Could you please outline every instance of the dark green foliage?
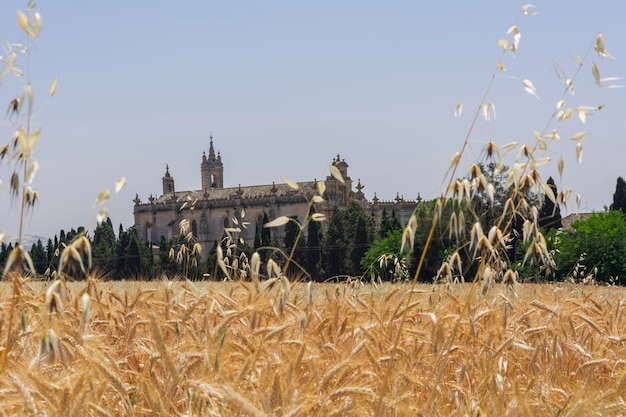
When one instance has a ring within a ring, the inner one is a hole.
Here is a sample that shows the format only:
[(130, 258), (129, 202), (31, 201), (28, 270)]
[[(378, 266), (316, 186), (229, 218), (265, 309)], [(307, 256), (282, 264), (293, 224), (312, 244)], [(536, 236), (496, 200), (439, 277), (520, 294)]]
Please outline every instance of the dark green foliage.
[(124, 253), (124, 270), (117, 272), (119, 273), (118, 277), (133, 278), (143, 278), (150, 275), (152, 264), (152, 255), (150, 247), (140, 241), (137, 230), (131, 226), (125, 233), (128, 240)]
[[(344, 208), (335, 208), (331, 216), (324, 242), (323, 257), (323, 268), (328, 278), (344, 275), (361, 275), (360, 266), (360, 258), (356, 261), (356, 257), (361, 256), (365, 253), (372, 239), (374, 227), (371, 219), (365, 213), (362, 206), (354, 200)], [(359, 240), (357, 246), (357, 231), (360, 227)], [(359, 227), (360, 219), (363, 223)], [(357, 251), (353, 252), (356, 247)]]
[[(493, 199), (488, 198), (488, 193), (484, 190), (477, 191), (468, 205), (465, 201), (460, 203), (454, 199), (448, 199), (442, 210), (441, 219), (437, 224), (420, 273), (419, 280), (429, 280), (435, 277), (442, 262), (455, 252), (461, 257), (464, 269), (461, 274), (469, 279), (473, 279), (477, 266), (476, 259), (473, 259), (474, 254), (469, 251), (470, 243), (470, 231), (474, 224), (478, 221), (486, 235), (493, 225), (499, 224), (498, 219), (502, 216), (504, 206), (508, 200), (512, 198), (513, 206), (520, 199), (521, 195), (513, 195), (511, 188), (506, 188), (506, 179), (503, 173), (507, 170), (499, 171), (494, 163), (479, 166), (487, 181), (494, 186)], [(414, 246), (409, 265), (409, 273), (412, 278), (417, 270), (420, 257), (432, 224), (436, 201), (420, 203), (416, 211), (418, 223)], [(508, 247), (504, 255), (512, 263), (518, 261), (525, 253), (519, 248), (522, 235), (523, 219), (522, 215), (517, 215), (513, 218), (507, 217), (500, 225), (502, 232), (509, 237)], [(459, 223), (464, 219), (464, 224), (459, 225), (459, 229), (463, 230), (465, 234), (458, 234), (450, 230), (449, 220), (454, 212)], [(529, 195), (524, 195), (527, 201), (534, 202), (537, 196)]]
[(372, 272), (376, 278), (380, 277), (384, 281), (388, 281), (394, 279), (394, 266), (391, 261), (381, 266), (379, 260), (382, 255), (391, 255), (399, 259), (403, 259), (400, 252), (403, 229), (398, 229), (391, 231), (383, 238), (376, 239), (367, 250), (360, 262), (362, 270)]
[(626, 183), (620, 175), (617, 180), (616, 186), (616, 190), (613, 196), (613, 203), (611, 206), (611, 210), (620, 210), (621, 212), (626, 214)]
[[(539, 213), (538, 225), (546, 231), (553, 229), (558, 229), (562, 227), (562, 224), (560, 211), (560, 207), (546, 196), (544, 196), (544, 200)], [(546, 184), (550, 187), (554, 195), (557, 196), (557, 188), (553, 179), (550, 176)]]
[(390, 217), (388, 214), (386, 208), (383, 208), (381, 215), (381, 218), (379, 232), (379, 237), (382, 238), (386, 237), (389, 233), (397, 230), (401, 230), (402, 226), (399, 220), (396, 216), (395, 210), (392, 210)]
[(345, 268), (346, 258), (346, 252), (347, 246), (345, 240), (344, 227), (339, 208), (335, 207), (330, 218), (324, 246), (324, 268), (326, 273), (329, 278), (343, 274), (347, 272)]
[[(306, 263), (305, 248), (305, 242), (302, 236), (299, 237), (300, 232), (300, 228), (297, 222), (298, 220), (297, 216), (289, 216), (294, 220), (287, 223), (284, 227), (285, 236), (284, 237), (284, 245), (285, 253), (289, 256), (293, 253), (292, 260), (298, 265), (304, 267)], [(291, 264), (288, 271), (284, 272), (289, 276), (298, 276), (303, 274), (300, 268), (293, 264)]]
[(115, 248), (117, 239), (114, 231), (112, 223), (110, 218), (107, 218), (106, 221), (97, 226), (94, 232), (94, 236), (92, 244), (92, 253), (94, 264), (99, 271), (105, 273), (110, 273), (115, 270), (116, 265), (115, 260)]
[(297, 221), (298, 221), (297, 216), (291, 216), (289, 217), (295, 221), (290, 221), (284, 225), (284, 247), (287, 254), (291, 253), (294, 246), (300, 230), (298, 226)]
[(124, 231), (123, 227), (120, 223), (118, 235), (118, 239), (115, 252), (116, 256), (115, 261), (115, 271), (112, 277), (114, 279), (122, 279), (130, 276), (133, 274), (129, 274), (125, 271), (126, 265), (126, 255), (127, 251), (130, 241), (130, 237), (128, 231)]
[(56, 247), (53, 243), (52, 239), (49, 238), (46, 245), (46, 258), (48, 265), (52, 262), (55, 253)]
[(621, 284), (626, 282), (626, 234), (626, 215), (619, 210), (613, 210), (606, 213), (594, 213), (586, 219), (574, 221), (572, 225), (573, 230), (569, 230), (557, 235), (555, 246), (557, 250), (554, 255), (558, 279), (564, 279), (573, 271), (582, 254), (584, 259), (583, 263), (588, 273), (597, 267), (596, 280), (606, 282), (612, 281)]
[(7, 244), (3, 241), (0, 245), (0, 266), (3, 266), (8, 258), (10, 251)]
[(47, 257), (46, 252), (40, 239), (38, 239), (36, 243), (32, 245), (31, 249), (30, 249), (29, 253), (37, 274), (43, 274), (46, 270), (48, 266)]
[(180, 266), (173, 257), (170, 257), (170, 252), (173, 252), (175, 246), (181, 243), (181, 239), (179, 238), (175, 240), (173, 239), (168, 241), (164, 236), (161, 236), (159, 246), (159, 252), (155, 275), (160, 276), (164, 275), (170, 277), (175, 276), (180, 270)]
[(129, 233), (129, 238), (128, 243), (126, 249), (125, 260), (124, 265), (125, 273), (136, 276), (141, 270), (141, 262), (140, 243), (136, 233)]
[(204, 270), (210, 277), (210, 279), (217, 279), (218, 275), (217, 254), (217, 248), (218, 242), (214, 240), (214, 243), (208, 254), (206, 256), (204, 263)]
[(254, 250), (256, 250), (262, 246), (261, 243), (261, 234), (259, 230), (260, 226), (257, 221), (255, 227), (255, 231), (254, 246)]
[(271, 245), (271, 228), (265, 227), (266, 224), (269, 223), (269, 219), (267, 213), (264, 213), (262, 222), (261, 235), (261, 246), (263, 247), (267, 247)]
[[(315, 221), (309, 221), (307, 227), (306, 263), (306, 270), (314, 280), (319, 281), (322, 279), (321, 266), (322, 253), (321, 242), (323, 238), (320, 223)], [(315, 209), (312, 206), (309, 214), (309, 218), (315, 213)]]
[[(436, 275), (442, 261), (444, 261), (447, 253), (457, 248), (458, 244), (452, 242), (448, 239), (447, 226), (443, 226), (439, 223), (436, 228), (419, 275), (418, 280), (423, 281), (431, 281)], [(417, 207), (415, 212), (417, 223), (414, 245), (411, 253), (409, 265), (409, 278), (413, 279), (417, 270), (420, 258), (424, 249), (432, 223), (436, 204), (436, 200), (420, 203)], [(446, 204), (447, 210), (444, 210), (443, 218), (450, 218), (450, 204)]]
[(354, 238), (354, 243), (351, 249), (350, 257), (352, 269), (350, 273), (354, 276), (362, 275), (361, 265), (360, 263), (369, 246), (369, 242), (366, 224), (365, 220), (365, 216), (358, 216)]

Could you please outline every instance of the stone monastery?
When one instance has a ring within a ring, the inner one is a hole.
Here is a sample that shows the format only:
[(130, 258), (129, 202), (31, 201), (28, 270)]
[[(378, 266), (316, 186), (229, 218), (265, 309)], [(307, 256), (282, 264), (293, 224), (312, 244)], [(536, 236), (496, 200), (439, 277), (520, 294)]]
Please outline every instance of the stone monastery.
[[(168, 240), (180, 234), (179, 223), (184, 219), (190, 219), (191, 231), (202, 247), (205, 254), (213, 247), (215, 241), (224, 237), (224, 228), (235, 227), (247, 222), (247, 227), (242, 229), (241, 236), (248, 245), (253, 246), (256, 232), (261, 230), (264, 214), (267, 214), (270, 221), (280, 216), (297, 216), (302, 223), (308, 214), (309, 202), (316, 191), (316, 181), (298, 183), (299, 189), (295, 190), (286, 184), (255, 185), (224, 188), (224, 166), (220, 152), (216, 154), (211, 134), (208, 155), (204, 151), (200, 166), (201, 188), (197, 190), (179, 191), (175, 189), (174, 177), (170, 174), (168, 165), (162, 180), (162, 195), (158, 197), (150, 195), (147, 202), (142, 202), (137, 194), (134, 200), (134, 224), (141, 239), (155, 245), (159, 244), (162, 236)], [(343, 184), (330, 175), (325, 178), (326, 189), (323, 202), (314, 204), (316, 212), (325, 214), (328, 219), (335, 207), (344, 207), (352, 201), (357, 201), (378, 225), (383, 208), (391, 215), (392, 209), (403, 225), (407, 222), (416, 205), (421, 200), (420, 196), (414, 201), (406, 201), (398, 195), (394, 201), (381, 201), (374, 195), (373, 201), (368, 201), (362, 191), (364, 187), (358, 180), (355, 192), (352, 188), (353, 181), (348, 174), (348, 165), (338, 154), (331, 164), (338, 168), (344, 180)], [(195, 201), (194, 210), (180, 210), (183, 203)], [(272, 235), (279, 237), (284, 235), (284, 228), (272, 228)]]

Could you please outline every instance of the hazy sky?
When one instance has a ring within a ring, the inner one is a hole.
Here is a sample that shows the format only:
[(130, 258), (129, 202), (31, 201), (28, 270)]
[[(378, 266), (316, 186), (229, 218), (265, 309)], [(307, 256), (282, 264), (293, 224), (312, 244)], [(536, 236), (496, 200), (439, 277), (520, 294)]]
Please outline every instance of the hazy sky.
[[(544, 130), (564, 88), (553, 67), (558, 63), (570, 77), (576, 72), (570, 54), (586, 55), (587, 63), (574, 82), (576, 96), (566, 96), (567, 106), (606, 104), (604, 109), (585, 124), (573, 119), (559, 127), (562, 139), (547, 153), (554, 161), (542, 175), (556, 175), (556, 161), (562, 154), (566, 162), (564, 177), (556, 182), (559, 189), (571, 188), (582, 194), (582, 210), (600, 210), (611, 203), (617, 177), (626, 175), (626, 89), (598, 89), (593, 82), (590, 63), (597, 62), (602, 77), (626, 76), (626, 1), (536, 1), (536, 16), (520, 16), (523, 2), (505, 1), (288, 1), (40, 0), (38, 8), (44, 21), (39, 44), (30, 43), (31, 59), (21, 61), (35, 88), (37, 110), (34, 124), (43, 128), (36, 155), (41, 167), (34, 183), (42, 201), (27, 218), (25, 233), (48, 237), (81, 224), (93, 231), (96, 210), (93, 206), (99, 190), (112, 187), (119, 176), (128, 178), (126, 188), (107, 203), (114, 225), (131, 226), (135, 192), (145, 201), (150, 194), (159, 195), (166, 162), (179, 190), (199, 189), (201, 153), (208, 149), (210, 131), (225, 166), (224, 186), (267, 184), (284, 176), (300, 182), (326, 177), (328, 165), (338, 153), (348, 162), (351, 179), (361, 181), (367, 198), (393, 199), (397, 192), (406, 199), (438, 197), (450, 157), (459, 150), (500, 54), (498, 42), (516, 20), (522, 35), (518, 56), (503, 59), (508, 71), (498, 74), (490, 100), (496, 105), (497, 119), (488, 124), (481, 120), (473, 130), (466, 168), (489, 139), (501, 144), (513, 141), (534, 143), (533, 130)], [(26, 38), (16, 26), (16, 13), (27, 1), (4, 0), (0, 1), (0, 42), (27, 42)], [(0, 230), (17, 233), (17, 204), (10, 201), (8, 189), (9, 168), (4, 162), (0, 174), (5, 185), (0, 195)], [(7, 76), (0, 87), (1, 114), (23, 84), (23, 80)], [(582, 165), (577, 164), (571, 134), (588, 129)], [(600, 59), (591, 47), (599, 30), (604, 34), (607, 49), (617, 60)], [(4, 117), (0, 122), (1, 143), (8, 142), (16, 125)], [(521, 79), (530, 79), (538, 91), (539, 100), (524, 91)], [(56, 96), (48, 101), (48, 88), (56, 75), (59, 79)], [(460, 118), (454, 118), (454, 107), (461, 101), (466, 109)], [(576, 210), (573, 200), (564, 212)]]

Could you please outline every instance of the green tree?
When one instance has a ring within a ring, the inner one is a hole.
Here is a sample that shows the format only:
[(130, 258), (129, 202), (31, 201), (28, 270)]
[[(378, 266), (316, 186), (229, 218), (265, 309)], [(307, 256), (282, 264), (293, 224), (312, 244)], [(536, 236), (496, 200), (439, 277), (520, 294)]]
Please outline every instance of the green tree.
[[(418, 280), (423, 281), (428, 281), (434, 278), (442, 262), (446, 260), (446, 256), (457, 249), (462, 246), (458, 242), (450, 240), (447, 231), (447, 226), (442, 225), (440, 221), (436, 227), (435, 232), (428, 249), (419, 275)], [(419, 263), (420, 258), (425, 247), (428, 236), (433, 220), (437, 199), (432, 201), (420, 203), (416, 208), (415, 213), (417, 224), (413, 246), (410, 257), (409, 266), (409, 278), (411, 279), (415, 276)], [(450, 218), (451, 212), (451, 203), (447, 203), (443, 212), (442, 218)]]
[[(362, 206), (357, 201), (353, 201), (343, 208), (334, 207), (330, 220), (324, 243), (323, 256), (324, 269), (330, 277), (349, 274), (353, 274), (360, 275), (360, 259), (368, 248), (372, 240), (374, 227), (371, 218), (365, 214)], [(360, 227), (359, 236), (358, 250), (353, 252), (357, 245), (357, 229)], [(364, 221), (359, 227), (360, 220)]]
[(339, 207), (334, 207), (329, 223), (324, 242), (324, 261), (325, 271), (328, 277), (334, 277), (346, 273), (346, 253), (347, 246), (344, 240), (344, 225)]
[(173, 277), (180, 271), (180, 266), (170, 254), (171, 250), (174, 250), (175, 245), (177, 244), (174, 239), (168, 240), (164, 236), (160, 236), (159, 253), (158, 260), (156, 268), (157, 270), (156, 274), (159, 276)]
[(361, 261), (369, 247), (369, 241), (365, 218), (365, 216), (358, 216), (354, 238), (354, 242), (350, 252), (351, 266), (351, 274), (354, 276), (362, 276)]
[[(395, 272), (395, 266), (392, 259), (397, 259), (402, 260), (403, 256), (400, 251), (401, 247), (402, 229), (397, 229), (389, 232), (384, 238), (376, 239), (366, 251), (360, 262), (362, 270), (371, 272), (375, 278), (379, 278), (385, 281), (393, 280)], [(384, 262), (381, 266), (380, 259), (384, 254), (389, 260), (389, 262)]]
[(268, 213), (264, 213), (262, 222), (261, 235), (261, 246), (266, 247), (270, 246), (271, 244), (271, 228), (265, 227), (266, 224), (269, 223), (269, 218), (267, 214)]
[(137, 233), (130, 231), (129, 234), (129, 238), (125, 253), (124, 268), (124, 276), (137, 276), (142, 270), (141, 253), (140, 246), (141, 244), (137, 236)]
[[(544, 196), (543, 203), (540, 209), (539, 214), (538, 225), (543, 229), (547, 231), (551, 229), (558, 229), (562, 227), (561, 215), (559, 206), (546, 196)], [(557, 197), (557, 188), (552, 177), (549, 177), (546, 183), (551, 189), (554, 196)]]
[(116, 257), (115, 262), (115, 270), (113, 273), (113, 279), (122, 279), (128, 275), (126, 269), (126, 264), (127, 252), (130, 241), (130, 237), (129, 232), (124, 230), (121, 223), (118, 230), (118, 238), (115, 250)]
[(612, 281), (621, 284), (626, 283), (626, 238), (626, 215), (619, 210), (613, 210), (606, 213), (594, 213), (586, 219), (574, 221), (572, 225), (572, 230), (568, 230), (556, 236), (554, 244), (556, 250), (554, 255), (556, 266), (557, 277), (563, 279), (571, 273), (582, 256), (584, 260), (584, 264), (587, 271), (597, 268), (597, 281)]
[[(321, 243), (323, 239), (320, 223), (316, 221), (309, 221), (307, 225), (306, 266), (307, 271), (315, 281), (320, 281), (322, 276), (321, 266), (322, 254), (322, 250)], [(314, 207), (311, 207), (309, 214), (309, 219), (315, 212)]]
[(52, 239), (50, 238), (49, 238), (46, 245), (46, 258), (48, 265), (50, 265), (54, 257), (55, 251), (56, 251), (56, 247), (53, 243)]
[(217, 249), (218, 243), (216, 239), (213, 245), (206, 257), (204, 264), (204, 270), (210, 275), (210, 279), (217, 279), (219, 276), (217, 261)]
[(115, 249), (117, 241), (113, 226), (110, 218), (108, 218), (96, 227), (92, 244), (92, 252), (94, 268), (106, 273), (110, 273), (114, 271), (116, 266), (116, 261), (115, 257), (116, 253)]
[(402, 226), (399, 220), (396, 216), (396, 213), (394, 209), (392, 209), (391, 216), (388, 215), (386, 208), (383, 208), (381, 215), (380, 228), (379, 233), (379, 237), (382, 238), (386, 237), (389, 232), (391, 232), (402, 229)]
[(0, 244), (0, 266), (4, 266), (8, 257), (10, 251), (8, 249), (7, 243), (3, 242), (1, 243)]
[[(284, 227), (284, 247), (286, 255), (289, 256), (293, 249), (293, 260), (302, 267), (305, 267), (305, 263), (306, 259), (304, 253), (304, 238), (298, 238), (300, 232), (300, 228), (297, 222), (298, 220), (297, 214), (293, 216), (289, 216), (295, 221), (289, 221)], [(302, 275), (302, 271), (295, 265), (291, 264), (288, 271), (285, 271), (288, 277), (294, 274)], [(296, 246), (294, 251), (294, 246)]]
[(32, 246), (29, 253), (37, 274), (42, 274), (46, 271), (48, 264), (47, 259), (46, 252), (40, 238)]
[(621, 212), (626, 214), (626, 183), (620, 175), (617, 180), (615, 192), (613, 196), (613, 203), (611, 206), (611, 210), (620, 210)]
[(258, 221), (255, 226), (255, 232), (254, 245), (254, 249), (255, 251), (262, 246), (261, 243), (261, 234), (259, 230), (259, 226)]

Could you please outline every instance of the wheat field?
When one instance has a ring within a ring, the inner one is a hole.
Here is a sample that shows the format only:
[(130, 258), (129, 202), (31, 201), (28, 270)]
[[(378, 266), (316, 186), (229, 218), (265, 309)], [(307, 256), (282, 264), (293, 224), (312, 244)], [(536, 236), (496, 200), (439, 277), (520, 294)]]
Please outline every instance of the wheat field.
[(192, 283), (180, 280), (151, 283), (86, 281), (53, 286), (16, 277), (0, 285), (0, 415), (80, 416), (155, 415), (205, 416), (407, 416), (624, 415), (626, 408), (622, 396), (626, 387), (626, 361), (624, 307), (626, 292), (620, 287), (527, 284), (472, 292), (470, 283), (453, 286), (345, 284), (310, 284), (273, 280), (262, 282)]

